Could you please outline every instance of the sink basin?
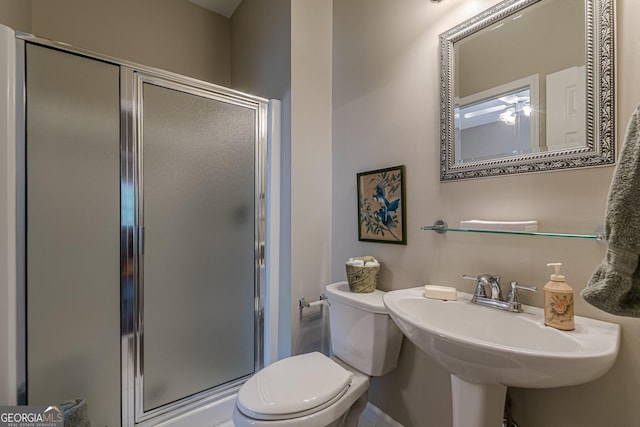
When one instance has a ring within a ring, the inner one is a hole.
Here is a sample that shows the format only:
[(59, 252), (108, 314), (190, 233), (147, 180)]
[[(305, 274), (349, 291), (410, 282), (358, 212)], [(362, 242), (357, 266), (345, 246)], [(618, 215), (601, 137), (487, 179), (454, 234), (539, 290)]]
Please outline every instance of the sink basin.
[[(506, 386), (530, 388), (546, 388), (576, 385), (595, 380), (609, 370), (617, 357), (621, 330), (617, 324), (576, 316), (574, 331), (561, 331), (544, 325), (542, 309), (523, 305), (524, 313), (514, 313), (472, 304), (470, 294), (458, 293), (458, 301), (445, 301), (425, 298), (422, 287), (388, 292), (384, 297), (384, 302), (392, 318), (407, 337), (419, 348), (451, 372), (454, 407), (454, 426), (500, 426)], [(473, 420), (456, 420), (456, 411), (469, 411), (471, 407), (477, 407), (478, 411), (486, 412), (485, 406), (493, 404), (495, 408)]]
[(384, 302), (391, 316), (406, 336), (418, 347), (460, 378), (477, 383), (494, 383), (527, 388), (545, 388), (575, 385), (591, 381), (599, 377), (609, 370), (616, 358), (619, 344), (620, 327), (616, 324), (575, 316), (576, 330), (567, 332), (544, 326), (543, 309), (523, 305), (524, 313), (512, 313), (470, 303), (471, 295), (458, 292), (458, 301), (446, 301), (424, 298), (422, 287), (388, 292), (384, 298)]

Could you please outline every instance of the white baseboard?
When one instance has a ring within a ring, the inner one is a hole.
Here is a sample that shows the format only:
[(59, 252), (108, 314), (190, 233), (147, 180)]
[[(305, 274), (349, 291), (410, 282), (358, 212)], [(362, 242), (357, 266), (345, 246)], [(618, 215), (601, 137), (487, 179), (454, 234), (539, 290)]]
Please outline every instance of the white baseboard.
[(365, 420), (365, 426), (367, 422), (376, 427), (403, 427), (403, 425), (396, 421), (370, 402), (368, 402), (360, 418)]

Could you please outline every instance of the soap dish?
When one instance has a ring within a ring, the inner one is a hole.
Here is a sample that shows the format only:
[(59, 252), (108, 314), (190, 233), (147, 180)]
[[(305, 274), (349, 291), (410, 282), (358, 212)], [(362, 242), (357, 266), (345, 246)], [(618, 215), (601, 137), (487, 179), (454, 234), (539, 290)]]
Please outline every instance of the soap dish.
[(457, 290), (452, 287), (433, 285), (424, 285), (424, 296), (431, 299), (450, 300), (457, 300)]

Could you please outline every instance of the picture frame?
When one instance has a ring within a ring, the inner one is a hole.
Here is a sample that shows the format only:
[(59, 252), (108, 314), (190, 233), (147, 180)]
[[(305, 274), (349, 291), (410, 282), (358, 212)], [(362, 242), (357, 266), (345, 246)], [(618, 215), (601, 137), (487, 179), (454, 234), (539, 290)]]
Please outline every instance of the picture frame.
[(406, 228), (405, 165), (400, 165), (387, 168), (358, 173), (357, 178), (358, 226), (358, 240), (384, 243), (407, 244)]

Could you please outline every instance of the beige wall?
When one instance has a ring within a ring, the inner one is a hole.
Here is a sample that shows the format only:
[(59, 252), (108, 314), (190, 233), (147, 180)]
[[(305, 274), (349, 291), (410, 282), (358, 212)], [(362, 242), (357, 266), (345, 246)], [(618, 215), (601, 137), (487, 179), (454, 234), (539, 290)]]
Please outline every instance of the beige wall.
[(27, 32), (27, 33), (31, 32), (31, 0), (0, 0), (0, 24), (7, 26), (17, 31)]
[(332, 203), (331, 184), (332, 179), (331, 124), (332, 0), (293, 0), (291, 4), (291, 222), (291, 284), (292, 324), (292, 352), (298, 353), (321, 349), (328, 352), (327, 341), (322, 339), (326, 325), (318, 317), (320, 309), (306, 309), (301, 320), (297, 309), (298, 299), (303, 297), (311, 301), (317, 300), (325, 285), (330, 282), (331, 242), (331, 207)]
[(195, 5), (186, 0), (113, 0), (108, 2), (97, 0), (0, 0), (0, 23), (18, 31), (26, 32), (45, 38), (69, 43), (75, 46), (144, 65), (163, 69), (229, 87), (231, 83), (231, 29), (230, 20), (220, 15)]
[(110, 1), (92, 0), (31, 0), (31, 32), (38, 36), (68, 43), (72, 45), (137, 63), (170, 71), (225, 86), (230, 85), (230, 24), (227, 18), (197, 6), (186, 0), (114, 0)]
[(282, 100), (290, 91), (291, 79), (291, 0), (271, 0), (267, 3), (263, 0), (243, 0), (231, 18), (231, 85), (234, 89), (268, 98), (274, 98)]
[(278, 355), (281, 359), (291, 354), (291, 316), (294, 306), (291, 300), (291, 226), (291, 199), (290, 195), (291, 177), (291, 0), (244, 0), (231, 18), (231, 87), (238, 90), (267, 98), (282, 100), (281, 157), (281, 196), (280, 213), (281, 217), (280, 238), (280, 270), (278, 325), (279, 332)]
[[(474, 284), (461, 279), (461, 274), (500, 273), (505, 284), (514, 279), (523, 284), (541, 286), (548, 280), (547, 261), (562, 261), (568, 281), (579, 292), (603, 257), (605, 247), (593, 241), (512, 236), (493, 236), (448, 233), (444, 236), (419, 230), (440, 217), (454, 224), (463, 219), (480, 218), (501, 220), (538, 219), (543, 230), (590, 233), (603, 222), (606, 199), (613, 168), (609, 167), (439, 183), (438, 109), (439, 103), (438, 35), (456, 24), (497, 3), (498, 0), (426, 2), (422, 0), (404, 0), (400, 3), (383, 0), (334, 1), (333, 64), (333, 153), (332, 242), (332, 280), (344, 280), (343, 261), (350, 256), (372, 254), (383, 262), (378, 287), (388, 290), (406, 288), (428, 283), (454, 286), (470, 293)], [(640, 398), (640, 320), (610, 316), (590, 307), (577, 295), (576, 314), (620, 323), (624, 329), (618, 361), (610, 372), (597, 381), (581, 386), (552, 390), (511, 389), (515, 419), (524, 427), (640, 425), (637, 402)], [(398, 369), (389, 375), (374, 380), (370, 392), (371, 401), (407, 427), (451, 426), (449, 374), (405, 340)], [(404, 163), (407, 168), (407, 212), (408, 244), (404, 246), (357, 242), (355, 173)], [(640, 16), (640, 5), (633, 0), (617, 0), (617, 22), (618, 144), (622, 141), (628, 118), (640, 99), (640, 82), (636, 76), (640, 60), (635, 47), (640, 43), (640, 30), (632, 17)], [(542, 306), (542, 295), (522, 295), (525, 303)]]

